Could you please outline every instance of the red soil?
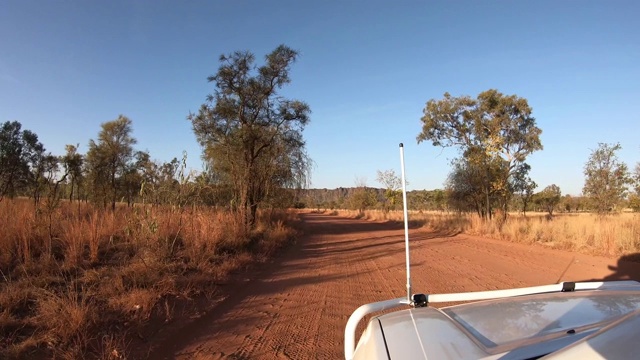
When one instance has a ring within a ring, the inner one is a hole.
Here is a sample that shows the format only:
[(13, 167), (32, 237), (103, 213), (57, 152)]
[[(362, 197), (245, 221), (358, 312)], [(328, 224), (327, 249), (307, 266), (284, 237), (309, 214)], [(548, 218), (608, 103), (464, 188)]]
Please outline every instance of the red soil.
[[(342, 359), (344, 328), (350, 314), (361, 304), (405, 296), (404, 238), (402, 224), (364, 221), (319, 214), (305, 214), (305, 236), (275, 260), (248, 274), (225, 290), (226, 296), (209, 312), (179, 331), (154, 349), (149, 358), (206, 359)], [(435, 293), (473, 291), (542, 285), (564, 281), (631, 279), (640, 280), (640, 265), (611, 258), (592, 256), (470, 236), (436, 233), (423, 229), (412, 229), (411, 234), (412, 292)]]

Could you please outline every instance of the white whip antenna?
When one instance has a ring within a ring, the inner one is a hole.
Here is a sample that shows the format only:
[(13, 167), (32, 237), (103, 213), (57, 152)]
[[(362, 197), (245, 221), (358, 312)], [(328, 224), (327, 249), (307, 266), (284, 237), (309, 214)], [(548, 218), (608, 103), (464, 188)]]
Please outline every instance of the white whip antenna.
[(404, 160), (404, 152), (403, 143), (398, 144), (400, 148), (401, 168), (402, 194), (403, 196), (403, 215), (404, 219), (405, 241), (406, 268), (407, 281), (406, 283), (407, 293), (407, 299), (411, 304), (412, 298), (411, 287), (410, 266), (409, 243), (408, 220), (407, 198), (406, 193), (405, 167)]

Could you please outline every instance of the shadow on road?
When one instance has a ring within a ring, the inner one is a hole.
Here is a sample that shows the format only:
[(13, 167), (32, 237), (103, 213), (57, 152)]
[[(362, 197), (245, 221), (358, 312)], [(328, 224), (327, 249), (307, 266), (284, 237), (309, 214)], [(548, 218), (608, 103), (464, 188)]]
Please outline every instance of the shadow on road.
[[(330, 234), (347, 234), (363, 232), (401, 230), (404, 228), (403, 222), (390, 220), (382, 222), (378, 222), (345, 218), (339, 217), (334, 215), (313, 213), (311, 214), (301, 214), (307, 224), (308, 230), (313, 234), (319, 235)], [(421, 228), (424, 224), (416, 221), (409, 222), (409, 229)], [(331, 227), (325, 225), (327, 221), (331, 222)]]
[(618, 260), (617, 266), (609, 266), (608, 268), (614, 271), (614, 273), (604, 278), (605, 281), (610, 280), (633, 280), (640, 281), (640, 253), (635, 253), (622, 256)]
[(589, 282), (594, 281), (606, 281), (631, 280), (640, 281), (640, 253), (634, 253), (621, 256), (618, 260), (616, 265), (609, 265), (608, 269), (614, 272), (601, 278), (598, 278), (583, 280)]

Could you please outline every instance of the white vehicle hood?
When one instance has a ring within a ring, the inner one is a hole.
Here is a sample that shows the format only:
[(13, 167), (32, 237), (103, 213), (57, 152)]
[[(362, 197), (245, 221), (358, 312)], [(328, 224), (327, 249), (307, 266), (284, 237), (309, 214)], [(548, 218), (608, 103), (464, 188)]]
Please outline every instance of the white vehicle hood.
[[(430, 308), (418, 308), (395, 312), (372, 319), (372, 323), (380, 330), (389, 359), (413, 358), (436, 359), (528, 359), (551, 354), (572, 344), (585, 344), (587, 351), (599, 352), (592, 344), (603, 344), (607, 338), (613, 336), (616, 324), (639, 323), (640, 291), (592, 291), (586, 292), (542, 294), (479, 302), (440, 309)], [(640, 346), (629, 344), (637, 349), (613, 348), (619, 353), (625, 353), (633, 357)], [(640, 334), (640, 328), (636, 326), (635, 332), (636, 340)], [(633, 328), (627, 325), (626, 329)]]

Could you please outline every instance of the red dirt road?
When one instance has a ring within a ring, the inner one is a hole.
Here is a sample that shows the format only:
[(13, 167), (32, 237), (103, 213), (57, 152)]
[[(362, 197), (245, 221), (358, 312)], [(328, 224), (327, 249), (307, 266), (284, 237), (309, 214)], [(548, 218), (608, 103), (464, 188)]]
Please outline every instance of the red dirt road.
[[(175, 337), (158, 347), (150, 358), (205, 359), (343, 359), (343, 341), (344, 327), (350, 314), (361, 304), (405, 296), (404, 238), (401, 224), (372, 222), (318, 214), (305, 214), (305, 236), (272, 263), (267, 264), (234, 290), (209, 313), (185, 328)], [(411, 230), (412, 283), (414, 292), (436, 293), (487, 290), (548, 284), (566, 280), (571, 281), (602, 279), (640, 279), (640, 264), (623, 262), (618, 265), (616, 259), (591, 256), (463, 235), (448, 236), (421, 229)]]

